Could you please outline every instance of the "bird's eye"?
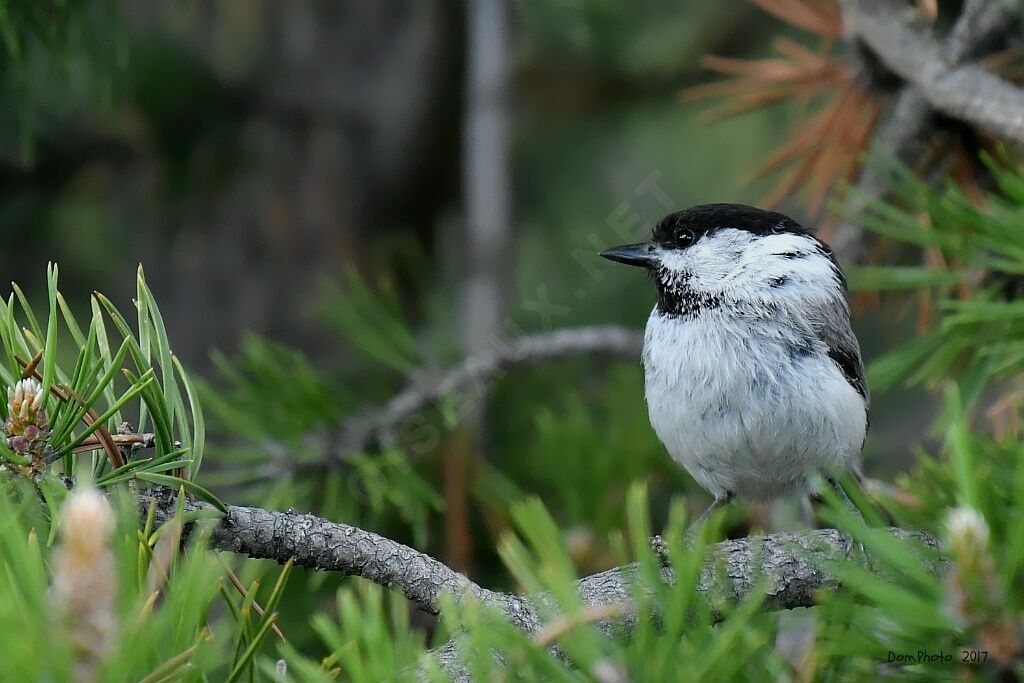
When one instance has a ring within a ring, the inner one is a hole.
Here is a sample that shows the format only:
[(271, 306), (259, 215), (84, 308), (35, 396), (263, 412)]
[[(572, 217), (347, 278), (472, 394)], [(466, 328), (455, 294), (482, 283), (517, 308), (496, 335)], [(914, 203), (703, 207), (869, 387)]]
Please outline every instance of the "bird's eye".
[(685, 247), (693, 244), (696, 237), (694, 231), (690, 229), (683, 229), (677, 234), (677, 239), (679, 246)]

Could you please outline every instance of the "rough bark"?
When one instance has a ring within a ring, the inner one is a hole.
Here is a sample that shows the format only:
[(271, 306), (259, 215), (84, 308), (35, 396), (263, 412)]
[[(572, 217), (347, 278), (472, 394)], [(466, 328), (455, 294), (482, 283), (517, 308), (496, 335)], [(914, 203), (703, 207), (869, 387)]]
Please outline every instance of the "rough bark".
[(272, 511), (249, 507), (229, 506), (227, 514), (212, 530), (210, 542), (213, 547), (261, 559), (272, 559), (282, 563), (292, 558), (301, 566), (359, 576), (382, 586), (399, 590), (411, 601), (430, 614), (440, 614), (440, 595), (447, 594), (459, 599), (470, 597), (489, 603), (501, 602), (504, 596), (485, 589), (433, 558), (395, 541), (359, 528), (305, 514)]
[[(250, 507), (228, 506), (226, 514), (211, 525), (209, 541), (212, 548), (283, 563), (291, 559), (300, 566), (358, 576), (388, 588), (398, 590), (421, 609), (436, 615), (440, 613), (445, 593), (459, 601), (478, 600), (502, 611), (509, 622), (524, 632), (534, 636), (562, 610), (550, 595), (525, 596), (485, 589), (438, 560), (401, 543), (360, 528), (306, 514), (271, 511)], [(785, 610), (813, 606), (820, 591), (836, 589), (840, 583), (830, 569), (837, 562), (856, 561), (848, 539), (835, 529), (821, 529), (801, 534), (783, 533), (725, 541), (710, 547), (696, 590), (712, 607), (736, 603), (748, 597), (761, 580), (767, 585), (763, 606), (765, 610)], [(634, 586), (640, 586), (640, 565), (633, 563), (581, 578), (576, 584), (584, 608), (627, 605), (620, 615), (598, 623), (607, 633), (630, 633), (638, 617), (631, 608)], [(888, 532), (900, 540), (921, 544), (921, 562), (930, 571), (939, 573), (944, 565), (937, 553), (938, 542), (924, 531), (892, 528)], [(459, 661), (458, 642), (448, 642), (432, 654), (456, 680), (469, 680)], [(175, 510), (173, 491), (156, 488), (142, 499), (144, 509), (155, 500), (158, 522), (166, 520)], [(671, 567), (660, 568), (662, 581), (674, 586), (676, 578)], [(207, 503), (195, 502), (187, 504), (189, 510), (213, 510)]]
[[(814, 606), (819, 591), (836, 589), (840, 582), (828, 569), (837, 562), (851, 559), (849, 541), (836, 529), (820, 529), (803, 534), (783, 533), (726, 541), (710, 547), (697, 587), (698, 593), (712, 605), (734, 604), (750, 596), (758, 582), (766, 580), (763, 610), (775, 611)], [(633, 598), (633, 588), (640, 578), (640, 566), (634, 563), (579, 579), (577, 586), (585, 609), (603, 605), (631, 605)], [(549, 596), (543, 595), (527, 599), (519, 596), (506, 595), (506, 615), (513, 624), (528, 634), (535, 635), (558, 610)], [(921, 544), (923, 565), (934, 574), (940, 572), (945, 564), (937, 554), (938, 541), (923, 531), (891, 528), (890, 533), (901, 540)], [(442, 667), (457, 682), (472, 680), (460, 660), (458, 640), (453, 639), (432, 653)], [(636, 613), (628, 610), (622, 617), (597, 624), (607, 633), (630, 633), (636, 622)], [(670, 567), (662, 567), (661, 578), (670, 585), (675, 585), (675, 573)], [(721, 618), (721, 612), (713, 611), (713, 619)]]

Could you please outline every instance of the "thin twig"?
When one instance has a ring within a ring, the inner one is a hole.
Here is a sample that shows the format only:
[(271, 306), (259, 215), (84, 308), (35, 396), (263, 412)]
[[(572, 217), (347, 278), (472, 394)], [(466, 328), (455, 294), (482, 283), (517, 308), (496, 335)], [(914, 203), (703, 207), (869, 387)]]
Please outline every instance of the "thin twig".
[(478, 400), (482, 400), (487, 387), (512, 367), (576, 355), (607, 354), (638, 361), (642, 345), (642, 333), (619, 326), (593, 326), (557, 330), (553, 332), (522, 336), (510, 341), (498, 343), (488, 352), (466, 358), (438, 375), (415, 382), (379, 408), (350, 418), (339, 429), (338, 445), (320, 465), (329, 466), (355, 453), (362, 452), (384, 433), (399, 431), (403, 422), (444, 397), (479, 390)]
[[(139, 434), (133, 433), (131, 434), (111, 434), (111, 441), (118, 447), (151, 448), (155, 448), (155, 434), (151, 433)], [(103, 447), (103, 441), (94, 437), (89, 437), (72, 450), (77, 453), (98, 449)]]
[(632, 607), (627, 603), (610, 603), (589, 607), (571, 615), (563, 615), (547, 623), (533, 638), (534, 644), (540, 647), (547, 647), (555, 643), (577, 627), (623, 616), (629, 612)]
[(23, 369), (21, 379), (27, 379), (34, 376), (41, 380), (41, 375), (36, 374), (36, 370), (43, 357), (43, 351), (41, 350), (27, 363), (20, 358), (16, 356), (17, 361), (23, 366)]

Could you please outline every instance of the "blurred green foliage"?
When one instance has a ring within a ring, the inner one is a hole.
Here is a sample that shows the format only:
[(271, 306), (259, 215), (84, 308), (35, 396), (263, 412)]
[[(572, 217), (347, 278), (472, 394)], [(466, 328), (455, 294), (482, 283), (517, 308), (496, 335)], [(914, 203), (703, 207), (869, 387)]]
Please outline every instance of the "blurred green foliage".
[(986, 193), (980, 204), (952, 180), (939, 190), (930, 187), (902, 169), (891, 180), (897, 204), (873, 203), (860, 219), (867, 229), (922, 251), (915, 257), (928, 265), (851, 268), (850, 287), (865, 290), (924, 290), (937, 301), (938, 318), (932, 328), (906, 345), (876, 360), (868, 371), (872, 386), (883, 391), (899, 382), (934, 384), (953, 375), (962, 379), (966, 395), (973, 401), (980, 397), (990, 381), (1016, 377), (1024, 365), (1024, 308), (1018, 299), (1024, 288), (1024, 238), (1016, 228), (1024, 218), (1024, 187), (1020, 165), (1006, 156), (1003, 160), (985, 157), (984, 162), (998, 189)]
[(8, 154), (15, 149), (24, 161), (34, 156), (37, 130), (54, 124), (76, 112), (113, 103), (116, 84), (127, 60), (127, 42), (114, 1), (42, 0), (35, 2), (3, 0), (0, 5), (0, 90), (7, 101), (0, 109), (0, 153)]
[(523, 54), (525, 59), (538, 63), (558, 64), (569, 70), (584, 71), (619, 78), (637, 77), (649, 79), (678, 77), (681, 70), (694, 63), (706, 46), (708, 32), (720, 31), (722, 26), (734, 22), (738, 24), (751, 13), (751, 7), (738, 2), (729, 6), (706, 0), (689, 2), (685, 12), (680, 12), (677, 4), (668, 0), (646, 0), (642, 3), (623, 0), (566, 0), (561, 2), (524, 1), (517, 3), (517, 19), (522, 22), (524, 38)]
[[(1013, 400), (1024, 357), (1020, 275), (1024, 274), (1024, 171), (1007, 158), (987, 162), (994, 184), (980, 206), (953, 185), (935, 190), (905, 172), (892, 179), (895, 200), (874, 205), (857, 220), (886, 238), (893, 264), (851, 270), (853, 287), (934, 311), (933, 325), (906, 344), (885, 335), (889, 351), (869, 367), (877, 407), (906, 385), (941, 389), (944, 404), (935, 428), (893, 496), (861, 501), (944, 539), (951, 565), (938, 577), (924, 572), (912, 549), (831, 509), (830, 514), (866, 545), (876, 574), (841, 564), (843, 589), (820, 596), (809, 652), (793, 663), (774, 646), (788, 627), (778, 614), (762, 612), (759, 593), (739, 605), (710, 605), (696, 597), (704, 547), (686, 553), (676, 544), (688, 513), (700, 507), (705, 496), (664, 453), (647, 421), (639, 366), (594, 358), (573, 358), (503, 374), (485, 396), (448, 396), (419, 416), (412, 428), (356, 453), (339, 453), (343, 427), (414, 380), (423, 369), (456, 360), (458, 229), (439, 218), (431, 253), (397, 237), (368, 258), (383, 275), (347, 276), (310, 297), (334, 354), (314, 359), (287, 345), (248, 333), (236, 351), (215, 354), (212, 377), (188, 376), (170, 349), (186, 335), (167, 325), (140, 269), (130, 316), (99, 294), (81, 316), (77, 297), (58, 292), (55, 266), (39, 287), (0, 299), (0, 386), (13, 387), (35, 355), (43, 388), (67, 385), (70, 398), (48, 395), (49, 437), (39, 467), (2, 438), (0, 486), (0, 680), (72, 680), (76, 649), (54, 621), (50, 593), (68, 479), (91, 480), (115, 501), (118, 528), (109, 544), (115, 556), (119, 647), (104, 663), (107, 680), (379, 680), (413, 677), (416, 664), (441, 677), (423, 652), (457, 636), (468, 668), (482, 680), (873, 680), (880, 677), (932, 680), (1018, 676), (1024, 596), (1024, 485), (1019, 400)], [(772, 34), (734, 3), (571, 1), (516, 3), (523, 91), (517, 103), (513, 170), (517, 209), (508, 328), (510, 333), (614, 321), (640, 327), (654, 300), (647, 281), (601, 265), (595, 252), (643, 233), (666, 211), (706, 200), (755, 201), (766, 187), (741, 182), (778, 141), (787, 111), (761, 111), (711, 126), (674, 95), (694, 78), (694, 57), (729, 40), (753, 51)], [(165, 37), (132, 32), (108, 3), (0, 1), (2, 146), (5, 157), (41, 158), (70, 120), (95, 122), (96, 108), (110, 108), (95, 128), (141, 136), (155, 148), (161, 182), (153, 214), (208, 200), (249, 160), (239, 132), (252, 91), (222, 82), (201, 55)], [(399, 595), (355, 579), (233, 558), (246, 597), (231, 589), (223, 566), (198, 540), (180, 551), (137, 512), (132, 495), (154, 483), (211, 500), (306, 511), (387, 534), (441, 558), (463, 558), (473, 578), (489, 588), (550, 594), (569, 625), (542, 644), (475, 604), (449, 605), (439, 624), (417, 613)], [(137, 230), (92, 175), (57, 173), (58, 182), (0, 194), (0, 216), (16, 247), (66, 254), (80, 276), (121, 278), (120, 237)], [(571, 588), (576, 577), (637, 561), (636, 628), (629, 640), (602, 629)], [(126, 421), (155, 434), (152, 445), (118, 468), (91, 438)], [(646, 540), (652, 529), (666, 528), (677, 584), (665, 586)], [(760, 523), (739, 506), (717, 521), (728, 536), (755, 532)], [(913, 652), (950, 651), (955, 660), (890, 666), (888, 651)], [(901, 425), (912, 401), (890, 401), (894, 412), (874, 419)], [(946, 523), (952, 508), (973, 510), (974, 527)], [(451, 530), (452, 506), (466, 511), (465, 531)], [(986, 652), (985, 663), (960, 662), (960, 650)], [(483, 416), (474, 429), (459, 422), (468, 411)], [(1004, 420), (996, 430), (987, 419), (996, 406)], [(166, 571), (154, 558), (174, 546)], [(416, 311), (401, 295), (416, 291)]]
[[(579, 675), (608, 660), (643, 680), (700, 680), (700, 672), (756, 681), (756, 672), (767, 666), (784, 680), (816, 671), (828, 676), (866, 678), (885, 664), (889, 651), (943, 650), (957, 654), (989, 646), (1006, 623), (1020, 624), (1015, 575), (1021, 551), (1016, 511), (1022, 502), (1019, 425), (994, 440), (977, 408), (1016, 375), (1015, 366), (987, 361), (992, 354), (980, 341), (1011, 340), (1017, 308), (1011, 288), (1020, 200), (1011, 193), (1023, 170), (1007, 162), (990, 164), (1001, 190), (991, 192), (982, 205), (969, 202), (954, 185), (937, 191), (904, 173), (894, 203), (874, 205), (864, 222), (907, 244), (900, 264), (851, 270), (851, 281), (858, 290), (884, 291), (900, 297), (908, 290), (935, 303), (951, 297), (963, 304), (938, 306), (933, 331), (895, 348), (872, 365), (872, 377), (881, 393), (903, 380), (947, 387), (945, 407), (936, 426), (944, 444), (919, 453), (917, 466), (899, 479), (901, 494), (861, 503), (882, 506), (898, 525), (926, 529), (943, 539), (952, 533), (945, 524), (949, 510), (963, 505), (981, 515), (989, 541), (978, 553), (992, 553), (992, 567), (983, 579), (1011, 596), (1005, 604), (985, 606), (977, 622), (957, 617), (961, 589), (952, 578), (927, 574), (914, 554), (879, 530), (857, 529), (855, 520), (838, 518), (863, 540), (879, 575), (840, 566), (846, 590), (824, 597), (812, 648), (800, 670), (771, 652), (779, 627), (777, 616), (762, 615), (734, 629), (716, 625), (707, 644), (699, 640), (697, 627), (681, 640), (650, 636), (669, 658), (652, 674), (650, 651), (608, 640), (593, 625), (580, 626), (583, 653), (571, 658)], [(546, 532), (557, 536), (532, 537), (544, 546), (536, 555), (508, 556), (504, 540), (497, 547), (506, 569), (492, 565), (497, 558), (478, 548), (474, 571), (487, 586), (557, 591), (573, 578), (623, 561), (621, 541), (638, 511), (627, 504), (631, 482), (646, 481), (656, 519), (664, 519), (674, 494), (689, 488), (686, 478), (663, 454), (647, 425), (639, 368), (578, 358), (538, 370), (524, 369), (501, 379), (488, 400), (490, 457), (472, 467), (473, 529), (475, 538), (495, 539)], [(517, 662), (522, 681), (551, 676), (575, 678), (493, 617), (482, 613), (458, 624), (478, 655), (486, 645)], [(454, 437), (441, 437), (436, 453), (409, 450), (407, 458), (423, 479), (442, 489), (437, 458), (450, 454)], [(956, 675), (960, 659), (894, 667), (890, 673), (946, 678)], [(716, 640), (729, 636), (753, 649), (738, 659), (715, 660)], [(924, 257), (918, 247), (946, 246), (945, 267), (905, 265)], [(987, 327), (962, 327), (962, 306), (979, 306), (990, 315), (979, 321)], [(992, 649), (987, 665), (969, 670), (996, 672), (1009, 661)], [(535, 495), (544, 501), (545, 516), (523, 523), (522, 509), (538, 510)], [(426, 528), (441, 529), (445, 510), (427, 506), (419, 512), (437, 516)], [(410, 633), (400, 621), (397, 634), (379, 637), (409, 643)], [(471, 659), (469, 668), (486, 675), (492, 661)], [(444, 553), (439, 538), (429, 534), (425, 547)], [(434, 419), (441, 430), (454, 429), (441, 410)], [(551, 563), (558, 565), (541, 579), (530, 574)], [(345, 508), (319, 508), (322, 514), (354, 514)], [(1019, 643), (1012, 628), (1002, 645)], [(283, 495), (288, 504), (312, 501)], [(926, 341), (931, 351), (922, 355), (918, 347)], [(372, 665), (364, 658), (352, 671)], [(698, 656), (685, 649), (691, 638)], [(347, 636), (358, 641), (366, 632)]]
[[(1024, 473), (1019, 426), (993, 438), (975, 413), (983, 386), (995, 391), (1010, 366), (979, 361), (989, 355), (976, 343), (960, 362), (932, 365), (927, 380), (946, 386), (940, 446), (923, 453), (913, 473), (901, 479), (899, 493), (862, 503), (882, 506), (899, 526), (922, 528), (945, 540), (948, 563), (935, 575), (921, 565), (921, 549), (893, 540), (884, 529), (864, 527), (833, 500), (827, 516), (865, 544), (872, 570), (848, 561), (829, 568), (842, 578), (842, 589), (822, 594), (810, 648), (801, 662), (790, 662), (773, 645), (784, 627), (777, 614), (761, 610), (762, 588), (736, 606), (697, 598), (705, 548), (683, 551), (685, 476), (662, 455), (647, 426), (637, 368), (582, 358), (503, 376), (487, 401), (485, 426), (494, 444), (490, 460), (477, 460), (468, 471), (474, 574), (490, 587), (551, 595), (546, 618), (567, 620), (548, 636), (528, 636), (474, 603), (447, 606), (441, 623), (425, 630), (400, 599), (357, 581), (244, 561), (239, 572), (246, 597), (234, 596), (210, 551), (196, 544), (154, 569), (175, 524), (153, 529), (152, 520), (140, 519), (126, 482), (168, 484), (220, 503), (193, 479), (197, 475), (237, 501), (250, 497), (269, 507), (296, 506), (394, 535), (442, 557), (451, 538), (442, 538), (448, 490), (440, 463), (465, 446), (457, 416), (443, 405), (428, 418), (439, 432), (433, 448), (418, 449), (404, 439), (321, 465), (338, 427), (365, 403), (338, 389), (377, 381), (380, 395), (407, 382), (398, 348), (412, 333), (387, 297), (355, 279), (332, 293), (342, 342), (353, 329), (363, 358), (332, 376), (318, 372), (299, 353), (254, 338), (238, 360), (221, 360), (222, 379), (200, 390), (214, 410), (218, 439), (233, 435), (237, 445), (202, 456), (207, 421), (192, 383), (171, 354), (171, 337), (140, 269), (133, 322), (98, 294), (87, 326), (77, 321), (58, 289), (56, 268), (49, 269), (48, 308), (40, 315), (17, 287), (0, 310), (1, 378), (10, 387), (35, 356), (42, 386), (68, 386), (87, 401), (51, 396), (52, 441), (29, 462), (8, 447), (0, 505), (5, 506), (0, 552), (9, 577), (1, 618), (7, 646), (0, 649), (0, 671), (65, 681), (80, 652), (70, 640), (44, 637), (50, 546), (61, 539), (54, 521), (67, 493), (61, 475), (93, 480), (113, 493), (119, 520), (111, 545), (116, 561), (119, 624), (146, 624), (101, 665), (113, 678), (150, 676), (150, 680), (252, 679), (377, 681), (391, 676), (444, 678), (423, 653), (455, 636), (469, 671), (479, 678), (586, 680), (613, 674), (643, 680), (786, 680), (814, 676), (862, 680), (882, 671), (936, 680), (971, 674), (996, 677), (1019, 667), (1024, 526)], [(929, 297), (985, 302), (983, 324), (1013, 326), (1018, 312), (1004, 277), (1014, 271), (1018, 167), (1001, 161), (990, 166), (1001, 187), (978, 209), (952, 188), (935, 192), (908, 176), (896, 204), (874, 206), (888, 232), (912, 246), (949, 248), (950, 272), (979, 272), (970, 279), (938, 277), (933, 266), (858, 271), (859, 287), (920, 288)], [(582, 574), (636, 561), (635, 629), (630, 638), (600, 628), (601, 615), (581, 605), (573, 583)], [(127, 415), (155, 431), (154, 453), (112, 470), (97, 443), (93, 459), (70, 451), (93, 431), (81, 418), (82, 408), (94, 409), (109, 432)], [(666, 523), (675, 586), (667, 586), (648, 544), (652, 515)], [(921, 650), (951, 652), (954, 658), (888, 664), (889, 654)], [(963, 329), (942, 319), (938, 333), (994, 339), (1003, 328)], [(154, 610), (151, 574), (161, 566), (171, 568)], [(915, 339), (884, 362), (914, 364)], [(71, 338), (70, 368), (56, 350), (63, 337)], [(275, 645), (274, 624), (287, 634), (287, 644)], [(960, 235), (982, 236), (968, 247), (954, 241)], [(119, 373), (127, 382), (121, 394), (111, 382)], [(208, 609), (218, 591), (224, 610)], [(336, 594), (334, 606), (325, 609), (321, 597)], [(958, 306), (938, 309), (956, 320)], [(985, 661), (959, 661), (974, 651)]]

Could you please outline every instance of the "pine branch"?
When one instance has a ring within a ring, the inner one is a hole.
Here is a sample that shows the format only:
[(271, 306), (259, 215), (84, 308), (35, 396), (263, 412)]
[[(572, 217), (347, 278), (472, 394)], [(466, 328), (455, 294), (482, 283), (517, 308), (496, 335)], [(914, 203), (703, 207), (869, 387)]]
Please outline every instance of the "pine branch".
[(593, 326), (557, 330), (552, 332), (525, 336), (495, 345), (489, 352), (468, 357), (440, 374), (416, 382), (389, 400), (384, 406), (349, 419), (340, 427), (337, 447), (318, 466), (329, 467), (351, 454), (360, 452), (371, 446), (375, 440), (388, 440), (404, 421), (446, 396), (477, 391), (481, 401), (489, 385), (512, 367), (577, 355), (592, 354), (608, 354), (632, 360), (639, 359), (643, 334), (620, 326)]
[[(227, 514), (213, 525), (209, 539), (213, 548), (285, 564), (291, 558), (297, 565), (357, 576), (401, 592), (421, 609), (436, 615), (441, 612), (442, 595), (449, 594), (458, 601), (474, 599), (501, 610), (513, 626), (534, 637), (561, 611), (551, 595), (524, 596), (487, 590), (431, 556), (370, 531), (305, 514), (271, 511), (250, 507), (228, 506)], [(828, 569), (837, 562), (855, 561), (846, 538), (836, 529), (821, 529), (801, 534), (783, 533), (725, 541), (711, 547), (696, 590), (711, 605), (735, 604), (747, 598), (761, 581), (767, 586), (763, 606), (764, 610), (783, 610), (813, 606), (820, 591), (837, 589), (839, 581)], [(640, 567), (636, 562), (582, 578), (576, 583), (584, 608), (632, 605), (634, 586), (639, 585)], [(158, 523), (171, 518), (175, 508), (174, 493), (169, 489), (153, 489), (139, 505), (144, 510), (155, 499)], [(451, 641), (433, 653), (444, 669), (458, 680), (468, 680), (458, 660), (458, 644)], [(620, 610), (616, 607), (614, 615), (598, 624), (607, 634), (630, 632), (638, 619), (633, 609)], [(888, 531), (899, 540), (920, 543), (923, 549), (938, 550), (938, 541), (923, 531), (892, 528)], [(936, 574), (944, 567), (944, 560), (922, 554), (922, 564)], [(676, 576), (670, 567), (661, 568), (661, 579), (674, 586)], [(188, 502), (186, 510), (212, 510), (206, 502)]]
[[(848, 540), (837, 529), (819, 529), (802, 534), (782, 533), (725, 541), (710, 547), (697, 587), (698, 594), (712, 606), (734, 605), (749, 597), (761, 581), (766, 586), (762, 610), (776, 611), (815, 606), (820, 591), (837, 589), (841, 583), (827, 568), (838, 562), (853, 561)], [(634, 563), (579, 579), (577, 586), (584, 609), (632, 605), (634, 586), (642, 586), (639, 564)], [(530, 598), (504, 594), (513, 609), (506, 608), (506, 615), (517, 628), (532, 636), (537, 636), (547, 623), (539, 614), (558, 615), (558, 609), (551, 596), (543, 595)], [(937, 553), (939, 545), (935, 538), (920, 530), (890, 528), (889, 532), (898, 539), (922, 546), (922, 563), (932, 573), (942, 572), (946, 565)], [(441, 666), (456, 682), (468, 682), (473, 680), (461, 663), (457, 637), (431, 652)], [(597, 624), (606, 635), (631, 634), (636, 624), (637, 614), (629, 609), (622, 611), (617, 609), (615, 618), (601, 621)], [(671, 567), (661, 567), (661, 578), (670, 586), (677, 582)], [(712, 618), (718, 622), (724, 617), (720, 610), (714, 609)]]
[[(961, 43), (977, 33), (966, 28), (953, 31), (958, 44), (949, 52), (929, 35), (910, 26), (897, 6), (886, 0), (842, 0), (844, 24), (862, 42), (869, 47), (890, 70), (918, 89), (928, 104), (941, 113), (965, 121), (1002, 137), (1024, 142), (1024, 91), (975, 64), (952, 65), (947, 57), (965, 53)], [(991, 5), (1013, 5), (1006, 0), (992, 0)]]
[(957, 64), (970, 56), (977, 46), (995, 33), (1009, 26), (1013, 17), (1013, 11), (1020, 9), (1017, 0), (966, 0), (962, 13), (946, 40), (944, 48), (944, 56), (947, 64)]
[[(895, 161), (912, 166), (920, 156), (926, 132), (931, 124), (933, 111), (919, 91), (913, 86), (907, 85), (898, 93), (895, 102), (887, 116), (878, 127), (862, 168), (855, 192), (851, 193), (845, 205), (846, 214), (855, 218), (874, 200), (884, 197), (890, 188), (888, 175)], [(829, 243), (845, 264), (855, 264), (861, 261), (865, 248), (862, 228), (852, 220), (846, 219), (837, 226)]]
[[(405, 597), (429, 614), (440, 614), (440, 595), (448, 594), (460, 600), (469, 597), (491, 604), (504, 604), (504, 596), (481, 587), (436, 559), (400, 543), (363, 529), (305, 514), (274, 511), (251, 507), (227, 506), (227, 511), (210, 530), (210, 544), (214, 549), (232, 552), (257, 559), (270, 559), (282, 564), (293, 558), (295, 565), (361, 577), (385, 587), (401, 590)], [(176, 493), (169, 488), (155, 487), (140, 499), (140, 508), (144, 516), (152, 500), (156, 502), (155, 524), (161, 525), (174, 517)], [(200, 501), (188, 501), (184, 509), (189, 512), (215, 510), (211, 505)]]
[[(925, 134), (933, 122), (933, 113), (937, 109), (950, 115), (950, 110), (936, 106), (928, 97), (937, 96), (941, 89), (935, 84), (927, 93), (914, 78), (914, 70), (899, 72), (887, 58), (906, 51), (917, 52), (916, 65), (921, 66), (921, 61), (934, 60), (930, 73), (946, 68), (959, 73), (954, 67), (968, 57), (980, 44), (1009, 26), (1016, 0), (967, 0), (961, 15), (941, 48), (930, 38), (909, 27), (898, 10), (889, 3), (877, 0), (842, 0), (844, 23), (861, 41), (878, 54), (884, 63), (908, 81), (898, 93), (888, 115), (878, 128), (861, 172), (856, 192), (849, 198), (847, 212), (854, 217), (873, 200), (884, 196), (889, 186), (887, 174), (894, 160), (911, 165), (920, 155)], [(859, 262), (863, 250), (860, 227), (848, 220), (838, 226), (832, 238), (832, 246), (846, 263)], [(916, 36), (913, 42), (899, 45), (887, 44), (890, 31), (899, 34), (900, 39)], [(1020, 92), (1018, 88), (999, 80), (1001, 90)], [(927, 82), (933, 84), (947, 78), (934, 72)], [(887, 23), (884, 37), (877, 22)], [(1024, 123), (1018, 110), (1016, 117), (1019, 126)], [(918, 68), (916, 75), (923, 75), (925, 69)]]

